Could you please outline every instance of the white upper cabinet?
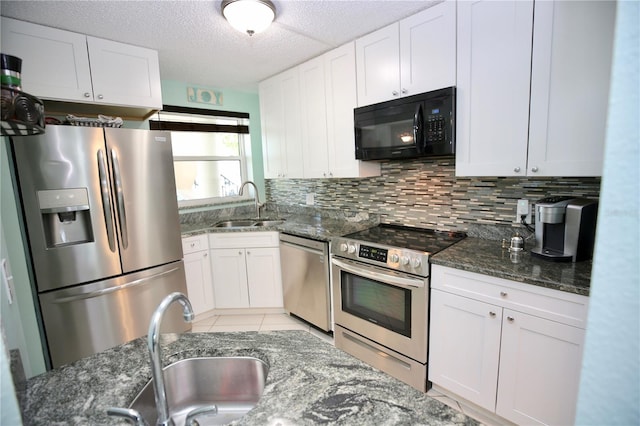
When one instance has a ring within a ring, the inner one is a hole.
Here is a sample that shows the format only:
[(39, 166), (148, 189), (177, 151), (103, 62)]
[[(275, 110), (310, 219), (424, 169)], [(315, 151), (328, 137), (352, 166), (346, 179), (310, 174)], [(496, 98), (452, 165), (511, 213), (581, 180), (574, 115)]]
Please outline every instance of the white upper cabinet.
[(100, 103), (147, 106), (153, 108), (162, 109), (162, 100), (159, 69), (158, 54), (153, 50), (88, 36), (87, 41), (93, 86), (94, 101)]
[(328, 152), (326, 100), (325, 91), (324, 57), (320, 56), (302, 64), (298, 68), (300, 79), (300, 93), (302, 113), (302, 138), (304, 173), (304, 178), (323, 177), (328, 177)]
[(25, 91), (46, 100), (65, 102), (129, 106), (151, 109), (162, 109), (162, 100), (158, 58), (157, 51), (92, 37), (2, 17), (2, 52), (20, 57), (23, 61), (22, 72), (22, 86)]
[(616, 3), (612, 1), (554, 1), (556, 2), (535, 2), (535, 17), (531, 85), (531, 103), (528, 158), (528, 174), (546, 176), (600, 176), (602, 171), (611, 68), (616, 7)]
[(456, 14), (455, 1), (448, 0), (401, 21), (381, 29), (356, 40), (358, 99), (358, 106), (369, 105), (403, 96), (407, 96), (456, 85)]
[(456, 147), (456, 176), (522, 176), (526, 173), (531, 55), (531, 42), (533, 23), (533, 1), (458, 1), (458, 29)]
[(2, 52), (22, 58), (22, 89), (29, 93), (42, 98), (55, 99), (65, 99), (77, 101), (93, 100), (92, 84), (87, 51), (86, 36), (43, 26), (2, 17)]
[(349, 43), (299, 66), (302, 113), (304, 172), (304, 178), (355, 177), (364, 177), (377, 176), (381, 173), (379, 163), (359, 161), (355, 159), (355, 148), (353, 110), (356, 106), (356, 80), (354, 43)]
[(259, 97), (261, 116), (262, 138), (263, 157), (265, 178), (303, 178), (303, 163), (301, 137), (300, 91), (299, 84), (298, 69), (294, 68), (263, 81), (259, 85)]
[(601, 176), (607, 110), (615, 12), (615, 1), (541, 1), (500, 1), (458, 1), (457, 131), (456, 176)]

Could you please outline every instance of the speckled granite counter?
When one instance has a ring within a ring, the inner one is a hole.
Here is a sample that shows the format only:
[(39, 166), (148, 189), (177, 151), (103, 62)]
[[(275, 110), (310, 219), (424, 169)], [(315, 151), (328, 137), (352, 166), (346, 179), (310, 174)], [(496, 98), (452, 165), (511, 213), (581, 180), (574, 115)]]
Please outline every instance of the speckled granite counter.
[(499, 241), (488, 240), (469, 237), (443, 251), (434, 255), (431, 259), (432, 264), (440, 265), (526, 283), (587, 296), (589, 296), (592, 261), (560, 263), (552, 262), (533, 256), (527, 251), (512, 256), (508, 250), (502, 248)]
[[(247, 232), (276, 231), (308, 238), (324, 241), (329, 241), (334, 237), (340, 236), (359, 231), (375, 225), (376, 223), (365, 219), (360, 221), (358, 217), (349, 219), (325, 217), (310, 215), (286, 215), (288, 216), (270, 217), (272, 219), (285, 219), (282, 224), (275, 226), (270, 226), (243, 228), (213, 228), (214, 223), (199, 223), (181, 224), (182, 237), (192, 236), (212, 232)], [(243, 217), (233, 217), (234, 220), (243, 219)]]
[[(268, 363), (270, 367), (263, 396), (256, 407), (236, 423), (244, 425), (308, 425), (324, 423), (343, 425), (446, 425), (458, 424), (475, 425), (475, 421), (395, 379), (371, 367), (304, 331), (280, 331), (265, 333), (188, 333), (180, 335), (166, 335), (162, 337), (163, 355), (168, 363), (194, 356), (254, 356)], [(24, 411), (25, 425), (71, 424), (76, 425), (127, 424), (121, 420), (109, 418), (104, 411), (111, 406), (126, 407), (151, 376), (145, 339), (141, 338), (30, 379), (27, 384)]]

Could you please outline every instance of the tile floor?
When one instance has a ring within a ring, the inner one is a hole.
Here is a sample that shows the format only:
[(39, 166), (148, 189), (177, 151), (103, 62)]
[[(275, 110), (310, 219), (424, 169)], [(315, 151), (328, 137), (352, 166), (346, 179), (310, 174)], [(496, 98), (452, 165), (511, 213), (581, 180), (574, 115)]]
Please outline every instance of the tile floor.
[(318, 337), (333, 343), (333, 337), (318, 330), (306, 323), (285, 313), (275, 314), (259, 314), (255, 313), (239, 314), (231, 314), (217, 315), (213, 313), (204, 313), (197, 316), (195, 320), (192, 324), (192, 332), (226, 332), (249, 331), (256, 331), (261, 332), (266, 331), (289, 330), (301, 330), (309, 332)]

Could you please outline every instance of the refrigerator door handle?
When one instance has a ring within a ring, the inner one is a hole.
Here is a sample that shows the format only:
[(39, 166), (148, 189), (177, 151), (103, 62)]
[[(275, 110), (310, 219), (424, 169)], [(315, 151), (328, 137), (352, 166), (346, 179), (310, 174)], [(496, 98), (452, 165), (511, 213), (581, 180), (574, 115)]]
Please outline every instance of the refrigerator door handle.
[(121, 174), (119, 164), (116, 152), (112, 148), (111, 153), (113, 172), (116, 195), (116, 201), (118, 210), (118, 214), (120, 226), (120, 230), (122, 246), (125, 250), (128, 246), (128, 235), (126, 213), (125, 208), (124, 191), (123, 193)]
[(103, 210), (106, 226), (106, 230), (110, 251), (115, 252), (116, 250), (115, 243), (114, 226), (112, 216), (112, 210), (109, 189), (108, 178), (103, 150), (98, 150), (97, 156), (101, 196), (102, 198)]
[(146, 277), (138, 279), (122, 285), (101, 289), (96, 291), (58, 298), (52, 301), (52, 303), (60, 304), (80, 300), (92, 298), (119, 291), (146, 283), (146, 282), (151, 281), (165, 275), (170, 274), (178, 270), (180, 268), (174, 268)]

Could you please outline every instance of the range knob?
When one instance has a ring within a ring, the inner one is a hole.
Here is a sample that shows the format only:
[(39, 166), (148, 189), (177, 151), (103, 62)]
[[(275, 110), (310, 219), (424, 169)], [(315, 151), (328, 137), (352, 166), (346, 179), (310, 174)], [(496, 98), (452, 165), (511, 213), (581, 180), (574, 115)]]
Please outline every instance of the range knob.
[(420, 267), (421, 265), (421, 260), (418, 258), (415, 258), (411, 259), (411, 266), (416, 269)]
[(342, 252), (347, 252), (348, 248), (347, 244), (345, 243), (341, 243), (339, 247), (339, 250)]
[(405, 266), (409, 264), (409, 258), (406, 256), (402, 256), (401, 262), (403, 263), (401, 264)]
[(394, 263), (398, 263), (399, 259), (399, 258), (398, 254), (394, 253), (395, 254), (391, 254), (390, 259), (391, 262)]
[(348, 253), (353, 254), (356, 252), (356, 246), (353, 244), (349, 244), (348, 247)]

